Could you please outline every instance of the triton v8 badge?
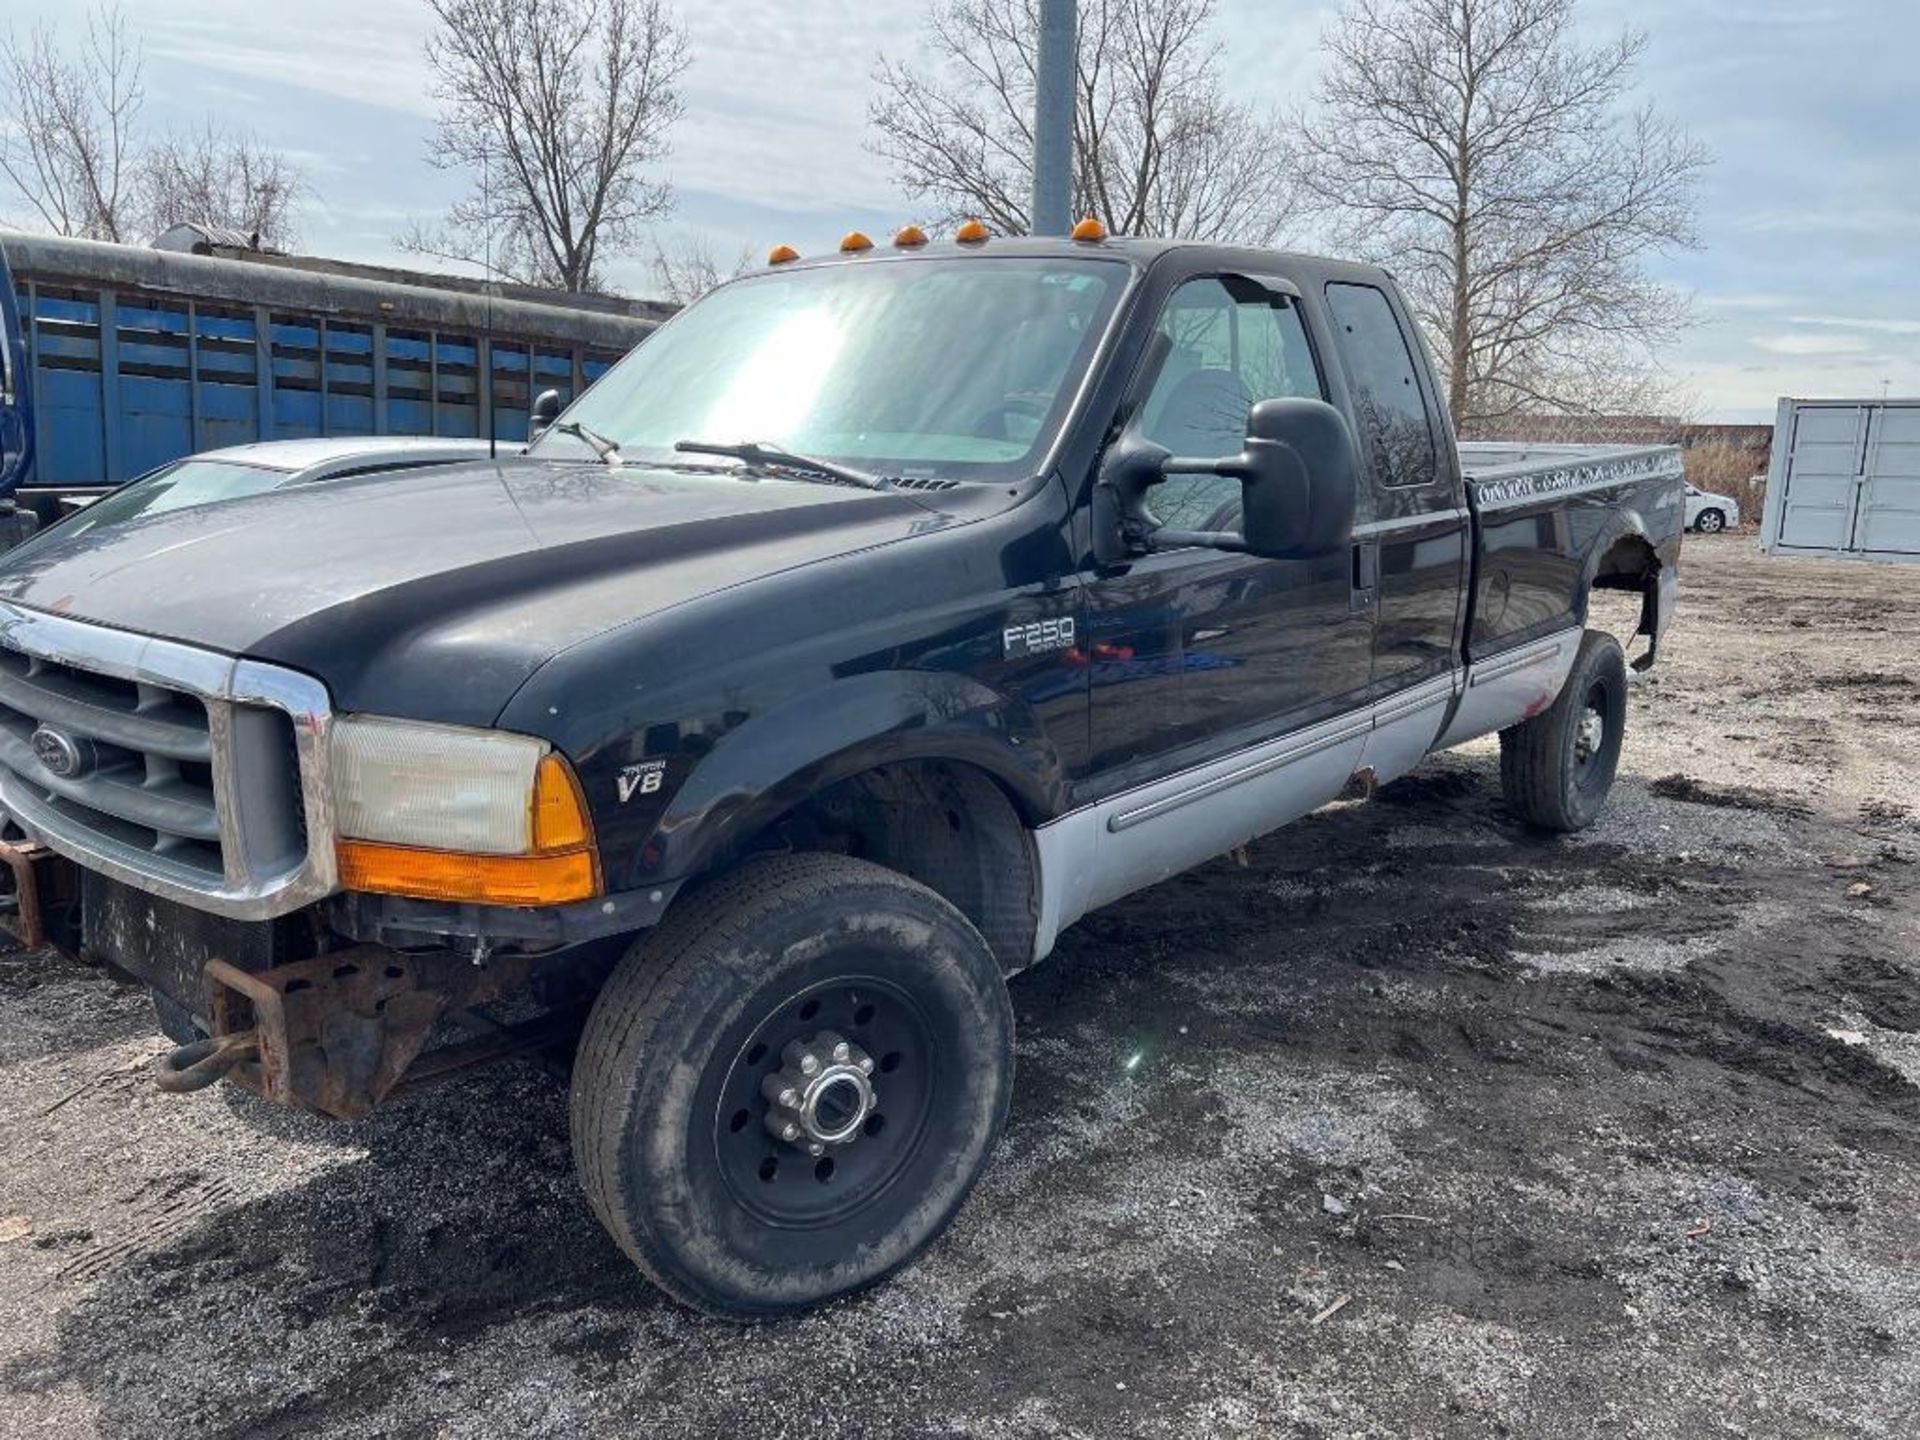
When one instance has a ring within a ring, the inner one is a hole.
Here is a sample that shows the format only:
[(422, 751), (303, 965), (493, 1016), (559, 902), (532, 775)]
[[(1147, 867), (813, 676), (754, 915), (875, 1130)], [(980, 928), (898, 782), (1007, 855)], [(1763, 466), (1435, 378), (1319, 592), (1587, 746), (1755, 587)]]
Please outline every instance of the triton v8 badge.
[(663, 782), (666, 765), (665, 759), (656, 759), (628, 764), (619, 773), (617, 780), (618, 799), (623, 805), (636, 794), (652, 794), (659, 791)]

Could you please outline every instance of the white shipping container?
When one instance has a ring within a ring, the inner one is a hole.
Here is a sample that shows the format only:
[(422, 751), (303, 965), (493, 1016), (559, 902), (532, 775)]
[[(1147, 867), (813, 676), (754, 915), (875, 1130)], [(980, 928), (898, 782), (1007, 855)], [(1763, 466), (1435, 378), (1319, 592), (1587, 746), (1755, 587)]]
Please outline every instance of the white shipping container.
[(1783, 398), (1779, 403), (1762, 526), (1762, 549), (1768, 554), (1847, 557), (1920, 562), (1920, 399), (1858, 400), (1800, 400)]

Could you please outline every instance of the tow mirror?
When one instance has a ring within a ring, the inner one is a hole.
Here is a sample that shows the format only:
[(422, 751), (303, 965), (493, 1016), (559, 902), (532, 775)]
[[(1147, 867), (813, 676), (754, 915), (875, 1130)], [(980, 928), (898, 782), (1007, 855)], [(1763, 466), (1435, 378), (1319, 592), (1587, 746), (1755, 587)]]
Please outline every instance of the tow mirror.
[[(1095, 557), (1105, 565), (1153, 550), (1195, 546), (1253, 553), (1270, 558), (1313, 558), (1349, 545), (1355, 513), (1357, 453), (1345, 415), (1322, 400), (1287, 398), (1260, 401), (1250, 409), (1244, 446), (1238, 455), (1209, 459), (1177, 457), (1135, 433), (1122, 438), (1111, 450), (1094, 493)], [(1175, 474), (1216, 474), (1241, 481), (1241, 531), (1182, 531), (1160, 526), (1147, 507), (1150, 487)]]
[(1333, 552), (1351, 543), (1356, 501), (1356, 448), (1344, 414), (1324, 401), (1306, 399), (1274, 399), (1257, 402), (1250, 410), (1247, 441), (1239, 462), (1243, 493), (1242, 532), (1249, 552), (1276, 558), (1307, 558)]
[(540, 437), (559, 417), (562, 407), (559, 392), (553, 388), (539, 393), (534, 401), (530, 415), (528, 439), (530, 443)]

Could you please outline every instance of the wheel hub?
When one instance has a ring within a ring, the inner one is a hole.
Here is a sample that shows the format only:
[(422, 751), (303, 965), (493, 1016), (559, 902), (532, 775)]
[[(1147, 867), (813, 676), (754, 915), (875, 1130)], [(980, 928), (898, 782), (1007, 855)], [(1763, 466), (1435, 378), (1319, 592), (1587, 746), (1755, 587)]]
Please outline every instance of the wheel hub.
[(1600, 750), (1604, 739), (1605, 723), (1601, 713), (1597, 708), (1589, 707), (1584, 710), (1577, 729), (1575, 747), (1577, 760), (1584, 763), (1592, 759)]
[(823, 1156), (829, 1147), (847, 1146), (859, 1137), (878, 1100), (870, 1079), (875, 1066), (873, 1058), (832, 1030), (822, 1030), (806, 1041), (794, 1040), (782, 1052), (782, 1068), (765, 1076), (760, 1088), (769, 1105), (764, 1124), (769, 1134), (812, 1156)]

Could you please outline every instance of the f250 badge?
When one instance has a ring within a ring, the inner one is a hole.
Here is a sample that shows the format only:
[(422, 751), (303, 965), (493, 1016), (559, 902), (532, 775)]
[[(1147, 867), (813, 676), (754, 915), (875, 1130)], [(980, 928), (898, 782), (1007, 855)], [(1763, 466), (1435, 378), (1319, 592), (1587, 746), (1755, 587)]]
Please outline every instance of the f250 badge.
[(1006, 627), (1003, 631), (1003, 658), (1012, 659), (1070, 649), (1075, 645), (1075, 624), (1071, 616), (1032, 621), (1025, 624)]
[(647, 795), (657, 793), (663, 785), (666, 763), (665, 759), (654, 759), (634, 763), (623, 767), (617, 778), (617, 790), (620, 803), (626, 803), (636, 794)]

